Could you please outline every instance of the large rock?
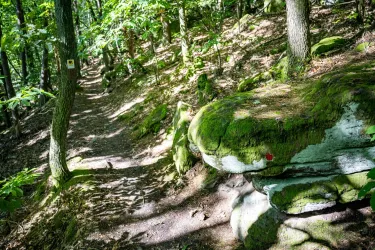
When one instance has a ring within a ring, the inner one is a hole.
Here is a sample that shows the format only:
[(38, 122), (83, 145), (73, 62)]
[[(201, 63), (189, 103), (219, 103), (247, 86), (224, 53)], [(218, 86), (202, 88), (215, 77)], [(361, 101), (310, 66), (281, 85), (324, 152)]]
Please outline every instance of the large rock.
[[(273, 176), (287, 171), (296, 173), (309, 171), (318, 172), (323, 168), (326, 172), (341, 173), (353, 173), (347, 168), (354, 168), (358, 171), (368, 170), (374, 166), (371, 162), (374, 151), (374, 144), (370, 143), (369, 136), (364, 133), (365, 128), (373, 123), (375, 112), (375, 98), (373, 94), (375, 79), (374, 74), (369, 72), (331, 75), (313, 85), (293, 87), (286, 85), (271, 86), (232, 96), (203, 107), (194, 118), (189, 128), (189, 140), (198, 147), (206, 163), (218, 169), (234, 173), (251, 172), (255, 174)], [(358, 164), (352, 164), (355, 160), (359, 160)], [(300, 93), (309, 93), (302, 97)]]
[(292, 178), (281, 178), (276, 179), (268, 178), (253, 178), (253, 184), (258, 190), (267, 194), (270, 205), (280, 211), (290, 214), (297, 214), (324, 209), (335, 205), (338, 203), (348, 203), (357, 200), (359, 191), (369, 180), (367, 177), (367, 172), (362, 172), (358, 173), (345, 175), (344, 174), (333, 176), (308, 177)]
[(312, 214), (307, 214), (303, 216), (288, 216), (269, 206), (267, 200), (267, 196), (256, 191), (252, 191), (239, 198), (235, 204), (231, 217), (231, 224), (233, 232), (237, 237), (243, 241), (246, 249), (328, 249), (353, 249), (357, 247), (359, 243), (354, 239), (358, 239), (363, 243), (364, 236), (369, 234), (372, 220), (370, 219), (372, 212), (367, 208), (363, 208), (358, 211), (353, 206), (348, 209), (343, 209), (339, 211), (326, 211), (326, 213), (320, 215)]
[(345, 71), (328, 74), (320, 80), (303, 85), (275, 85), (256, 89), (252, 91), (235, 95), (210, 104), (202, 108), (194, 118), (189, 128), (189, 137), (191, 147), (201, 152), (204, 161), (217, 169), (233, 173), (245, 173), (253, 183), (257, 190), (267, 194), (269, 205), (278, 210), (290, 214), (296, 214), (328, 208), (338, 203), (347, 203), (357, 200), (358, 192), (368, 181), (366, 173), (375, 166), (375, 144), (365, 132), (370, 125), (375, 124), (375, 76), (371, 70), (375, 63), (364, 65), (348, 67)]
[(191, 106), (187, 104), (180, 101), (177, 106), (177, 110), (173, 119), (173, 143), (172, 147), (173, 157), (175, 164), (177, 170), (179, 174), (183, 174), (187, 171), (193, 166), (196, 161), (196, 157), (192, 154), (189, 148), (189, 143), (187, 134), (189, 125), (191, 120), (189, 113)]
[(339, 36), (333, 36), (335, 37), (331, 37), (325, 38), (321, 40), (316, 44), (312, 46), (311, 50), (311, 54), (314, 56), (317, 56), (339, 48), (345, 45), (346, 41), (343, 37)]

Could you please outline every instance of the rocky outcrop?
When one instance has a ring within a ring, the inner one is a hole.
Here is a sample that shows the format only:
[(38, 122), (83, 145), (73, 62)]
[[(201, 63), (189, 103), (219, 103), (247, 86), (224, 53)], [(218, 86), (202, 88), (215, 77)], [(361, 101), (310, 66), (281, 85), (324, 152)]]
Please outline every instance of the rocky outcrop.
[(371, 64), (350, 67), (344, 71), (328, 74), (320, 80), (300, 86), (276, 85), (255, 89), (249, 92), (238, 94), (210, 104), (202, 108), (194, 118), (189, 128), (189, 139), (192, 145), (200, 151), (205, 162), (215, 168), (232, 173), (244, 173), (249, 176), (257, 190), (267, 195), (269, 204), (273, 208), (289, 214), (296, 214), (323, 209), (339, 203), (345, 203), (357, 200), (359, 191), (368, 181), (366, 175), (369, 170), (375, 167), (375, 144), (365, 132), (370, 125), (375, 124), (375, 77), (371, 69), (375, 64)]
[(177, 106), (177, 110), (173, 119), (173, 142), (172, 149), (174, 162), (177, 170), (179, 174), (183, 174), (187, 172), (193, 166), (197, 159), (191, 152), (189, 148), (189, 143), (187, 134), (191, 118), (190, 117), (189, 112), (191, 108), (189, 105), (180, 101)]

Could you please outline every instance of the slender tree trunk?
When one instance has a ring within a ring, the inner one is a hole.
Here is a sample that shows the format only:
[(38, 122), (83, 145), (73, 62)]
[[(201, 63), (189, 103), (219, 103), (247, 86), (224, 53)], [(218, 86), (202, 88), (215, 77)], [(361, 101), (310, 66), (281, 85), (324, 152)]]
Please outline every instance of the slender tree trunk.
[(127, 41), (128, 48), (130, 57), (133, 59), (135, 58), (135, 35), (133, 30), (131, 29), (127, 30), (129, 29), (124, 28), (124, 32), (125, 38)]
[(186, 20), (185, 9), (185, 4), (184, 0), (183, 0), (180, 2), (179, 11), (179, 17), (180, 29), (181, 41), (181, 45), (183, 60), (184, 62), (188, 62), (189, 60), (189, 45)]
[[(79, 14), (78, 1), (76, 0), (74, 0), (74, 4), (75, 14), (75, 20), (76, 36), (79, 37), (80, 37), (82, 33), (80, 27), (80, 19)], [(82, 77), (81, 70), (81, 61), (77, 54), (77, 69), (78, 77), (80, 78)]]
[(21, 0), (16, 0), (16, 12), (18, 20), (18, 24), (20, 31), (22, 35), (22, 39), (24, 42), (23, 48), (20, 54), (21, 63), (22, 67), (22, 74), (23, 80), (25, 87), (27, 84), (27, 74), (28, 76), (27, 67), (27, 48), (26, 41), (23, 36), (25, 35), (25, 22), (24, 13)]
[(365, 5), (364, 0), (355, 0), (356, 4), (357, 17), (357, 21), (359, 24), (363, 24), (364, 23), (365, 15)]
[[(5, 80), (5, 86), (6, 92), (8, 96), (8, 99), (10, 99), (16, 95), (13, 85), (11, 77), (11, 74), (9, 66), (8, 59), (6, 52), (3, 50), (1, 50), (0, 55), (1, 59), (1, 63), (3, 71), (3, 75), (5, 76), (4, 82)], [(17, 107), (12, 110), (12, 114), (14, 129), (16, 137), (19, 138), (21, 135), (21, 130), (19, 120), (18, 108)], [(0, 19), (0, 42), (2, 39), (2, 23)]]
[(72, 5), (71, 0), (55, 0), (55, 8), (59, 50), (61, 69), (61, 74), (59, 88), (59, 93), (52, 121), (49, 160), (51, 171), (55, 186), (59, 187), (70, 178), (71, 175), (67, 166), (66, 158), (67, 140), (67, 134), (69, 126), (69, 121), (73, 106), (75, 96), (75, 92), (77, 80), (77, 73), (76, 69), (68, 69), (67, 64), (68, 60), (72, 60), (76, 61), (77, 56), (75, 35), (73, 27)]
[[(48, 87), (49, 83), (48, 84), (49, 78), (48, 59), (48, 50), (45, 45), (43, 49), (42, 62), (41, 73), (40, 78), (40, 82), (39, 87), (45, 91), (48, 91)], [(42, 106), (47, 102), (47, 97), (44, 95), (40, 95), (39, 100), (39, 105)]]
[[(7, 128), (10, 128), (12, 125), (10, 115), (8, 111), (4, 105), (2, 107), (1, 113), (2, 112), (5, 122)], [(5, 92), (3, 96), (0, 96), (0, 100), (2, 98), (5, 100), (9, 99), (8, 98), (6, 87), (5, 79), (4, 78), (0, 80), (3, 82), (4, 90)], [(0, 61), (0, 75), (4, 75), (3, 68), (2, 69), (1, 59)]]
[(155, 53), (155, 48), (154, 37), (152, 33), (150, 31), (149, 39), (150, 43), (150, 47), (149, 48), (152, 55), (156, 54)]
[(309, 18), (309, 0), (286, 0), (287, 14), (288, 43), (287, 56), (288, 54), (288, 75), (292, 76), (296, 73), (300, 72), (304, 67), (305, 63), (308, 61), (310, 54), (310, 41)]
[(243, 0), (238, 0), (237, 5), (237, 18), (240, 20), (242, 18), (243, 12)]
[(163, 31), (163, 42), (166, 44), (171, 44), (172, 40), (171, 31), (170, 22), (166, 14), (164, 9), (161, 15), (161, 20)]

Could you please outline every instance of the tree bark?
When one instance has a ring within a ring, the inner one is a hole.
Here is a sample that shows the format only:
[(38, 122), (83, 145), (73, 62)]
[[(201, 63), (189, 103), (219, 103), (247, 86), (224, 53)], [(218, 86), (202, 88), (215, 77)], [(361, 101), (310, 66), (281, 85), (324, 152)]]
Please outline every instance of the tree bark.
[[(82, 34), (80, 27), (80, 21), (79, 12), (78, 1), (76, 0), (74, 0), (73, 5), (74, 3), (75, 15), (75, 20), (76, 36), (79, 38)], [(81, 70), (81, 61), (77, 54), (77, 67), (78, 77), (80, 78), (82, 77)]]
[(165, 14), (165, 10), (163, 10), (160, 19), (161, 17), (161, 21), (163, 30), (163, 42), (166, 44), (171, 44), (172, 40), (171, 31), (170, 22), (167, 15)]
[(292, 76), (296, 73), (300, 72), (303, 68), (305, 64), (309, 59), (310, 53), (310, 40), (309, 17), (309, 12), (310, 12), (308, 0), (286, 0), (287, 14), (288, 45), (287, 53), (288, 57), (288, 75)]
[(238, 0), (237, 5), (237, 18), (240, 20), (242, 18), (243, 12), (243, 0)]
[(55, 0), (55, 12), (57, 28), (59, 52), (60, 57), (61, 73), (59, 88), (59, 92), (52, 120), (49, 160), (51, 171), (55, 186), (59, 187), (70, 178), (71, 175), (67, 166), (66, 158), (67, 138), (67, 134), (69, 126), (69, 121), (74, 102), (77, 79), (77, 73), (76, 69), (68, 69), (67, 64), (68, 60), (72, 60), (76, 61), (77, 56), (72, 11), (72, 5), (71, 0)]
[(184, 62), (188, 62), (189, 60), (189, 45), (186, 20), (185, 8), (185, 4), (184, 0), (182, 0), (181, 2), (180, 0), (179, 13), (180, 32), (181, 38), (181, 45), (183, 60)]
[[(49, 77), (48, 58), (48, 50), (44, 44), (42, 59), (42, 64), (40, 78), (40, 82), (39, 87), (45, 91), (49, 91)], [(47, 98), (45, 95), (40, 95), (39, 100), (39, 105), (42, 106), (46, 103), (48, 99)]]
[[(24, 42), (23, 48), (20, 54), (22, 69), (22, 76), (25, 87), (27, 84), (27, 78), (28, 74), (27, 67), (27, 46), (26, 41), (23, 36), (22, 39)], [(26, 29), (24, 13), (21, 0), (16, 0), (16, 12), (18, 20), (18, 25), (22, 36), (26, 35), (25, 34), (25, 27)]]
[(357, 21), (359, 24), (363, 24), (364, 23), (365, 15), (365, 5), (364, 0), (355, 0), (356, 4), (357, 17)]
[[(1, 113), (2, 112), (7, 129), (8, 127), (9, 129), (12, 125), (12, 124), (9, 112), (8, 111), (5, 106), (4, 104), (2, 107)], [(3, 98), (5, 100), (7, 100), (7, 93), (5, 79), (3, 78), (0, 80), (3, 82), (4, 90), (4, 95), (2, 95), (1, 94), (0, 99)], [(2, 69), (1, 58), (0, 60), (0, 75), (4, 76), (3, 67)]]
[[(1, 50), (0, 54), (3, 73), (5, 77), (4, 82), (5, 80), (5, 88), (8, 98), (9, 99), (10, 99), (16, 95), (13, 85), (11, 77), (11, 72), (9, 67), (8, 58), (6, 52), (3, 50)], [(20, 128), (18, 109), (16, 106), (11, 112), (12, 113), (13, 123), (15, 134), (18, 139), (21, 135), (21, 126)], [(0, 19), (0, 42), (2, 39), (2, 23)]]

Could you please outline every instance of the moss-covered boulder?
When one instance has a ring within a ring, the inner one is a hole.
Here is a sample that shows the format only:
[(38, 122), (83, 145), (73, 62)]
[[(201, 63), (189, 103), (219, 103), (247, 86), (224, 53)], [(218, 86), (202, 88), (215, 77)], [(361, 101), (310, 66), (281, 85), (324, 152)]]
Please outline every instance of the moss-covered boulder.
[(137, 132), (137, 137), (140, 138), (152, 132), (157, 133), (160, 129), (161, 125), (161, 121), (163, 121), (167, 116), (167, 105), (163, 104), (158, 106), (144, 119)]
[(183, 174), (187, 172), (193, 166), (197, 159), (191, 152), (189, 148), (189, 142), (187, 132), (188, 134), (188, 129), (191, 119), (189, 113), (191, 109), (191, 106), (187, 104), (180, 101), (177, 106), (177, 110), (173, 119), (173, 143), (172, 147), (173, 157), (175, 164), (177, 170), (179, 174)]
[[(348, 149), (373, 147), (368, 136), (363, 132), (367, 126), (373, 124), (375, 117), (375, 75), (367, 69), (360, 69), (353, 67), (351, 72), (336, 72), (328, 75), (316, 82), (310, 82), (303, 86), (275, 85), (256, 89), (250, 92), (238, 94), (210, 104), (202, 108), (194, 118), (189, 128), (189, 140), (198, 147), (206, 163), (216, 168), (234, 173), (251, 172), (255, 174), (267, 176), (279, 175), (288, 170), (298, 172), (298, 170), (289, 170), (295, 166), (300, 167), (304, 164), (324, 162), (331, 168), (337, 168), (340, 160), (344, 162), (344, 158), (337, 158), (341, 155), (349, 157), (353, 153)], [(363, 168), (369, 168), (368, 160), (370, 156), (363, 154), (358, 154), (363, 163)]]
[(342, 47), (342, 46), (346, 44), (346, 40), (343, 37), (339, 36), (333, 36), (335, 37), (331, 37), (325, 38), (319, 41), (317, 44), (313, 45), (311, 49), (311, 53), (313, 56), (317, 56), (331, 51)]
[[(353, 211), (353, 209), (349, 209), (337, 211), (327, 211), (323, 214), (307, 214), (304, 216), (288, 216), (274, 208), (269, 206), (267, 196), (254, 191), (250, 191), (245, 195), (239, 198), (239, 202), (235, 204), (231, 217), (231, 224), (234, 234), (243, 241), (246, 249), (320, 249), (324, 250), (335, 249), (346, 249), (350, 246), (357, 246), (358, 244), (355, 239), (362, 239), (363, 235), (367, 235), (372, 222), (371, 218), (371, 213)], [(358, 219), (360, 214), (361, 219)]]
[(264, 3), (264, 12), (267, 13), (276, 13), (284, 10), (285, 8), (285, 1), (281, 0), (265, 0)]
[(268, 195), (268, 199), (272, 207), (289, 214), (297, 214), (324, 209), (335, 205), (338, 203), (348, 203), (358, 200), (358, 195), (359, 191), (369, 180), (367, 176), (368, 171), (346, 175), (345, 174), (329, 176), (290, 178), (280, 178), (274, 179), (266, 178), (253, 180), (256, 187)]

